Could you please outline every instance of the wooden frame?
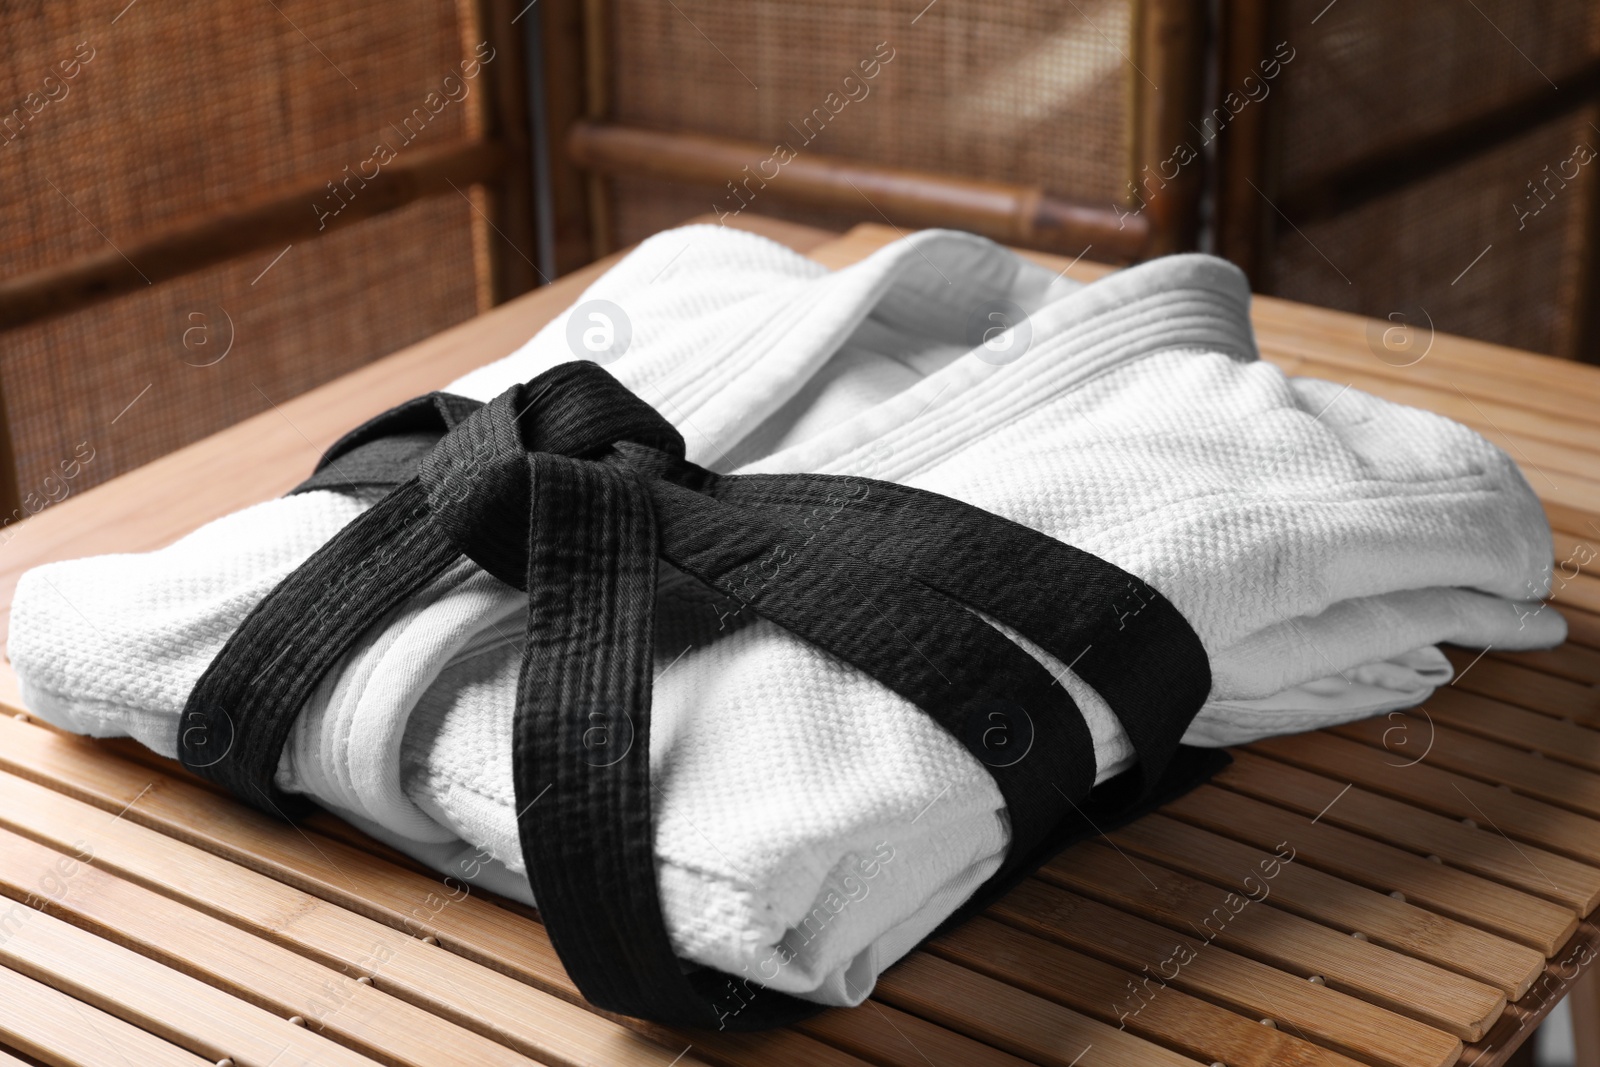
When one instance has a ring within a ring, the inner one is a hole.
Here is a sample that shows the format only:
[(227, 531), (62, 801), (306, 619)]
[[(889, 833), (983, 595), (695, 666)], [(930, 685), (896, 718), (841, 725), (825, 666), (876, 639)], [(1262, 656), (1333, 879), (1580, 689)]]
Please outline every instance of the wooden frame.
[[(599, 123), (608, 119), (611, 111), (611, 100), (607, 0), (582, 0), (582, 30), (585, 60), (584, 83), (584, 115), (590, 123)], [(603, 175), (588, 170), (586, 174), (587, 207), (592, 236), (593, 255), (597, 258), (613, 252), (612, 220), (609, 188)]]
[[(0, 1046), (53, 1062), (102, 1063), (108, 1034), (136, 1064), (268, 1063), (285, 1047), (319, 1063), (471, 1067), (486, 1062), (658, 1067), (874, 1067), (1081, 1065), (1303, 1064), (1307, 1067), (1505, 1067), (1561, 997), (1592, 998), (1600, 880), (1600, 705), (1600, 578), (1565, 570), (1553, 602), (1568, 616), (1572, 643), (1551, 652), (1454, 652), (1458, 681), (1429, 702), (1439, 742), (1424, 761), (1400, 761), (1383, 719), (1254, 744), (1214, 781), (1136, 822), (1054, 860), (987, 913), (887, 971), (866, 1005), (759, 1035), (676, 1031), (594, 1013), (582, 1005), (532, 910), (461, 890), (326, 814), (295, 826), (236, 804), (136, 743), (67, 737), (21, 715), (0, 718), (0, 1004)], [(368, 416), (514, 350), (611, 265), (604, 261), (305, 394), (32, 517), (0, 562), (0, 618), (22, 570), (57, 558), (154, 548), (211, 519), (286, 490), (303, 476), (309, 453)], [(1264, 358), (1288, 373), (1314, 376), (1455, 417), (1560, 474), (1559, 488), (1534, 478), (1556, 532), (1558, 561), (1596, 550), (1600, 483), (1588, 476), (1600, 444), (1590, 413), (1600, 398), (1600, 371), (1442, 334), (1435, 355), (1415, 370), (1373, 363), (1365, 343), (1371, 320), (1267, 297), (1250, 308)], [(748, 214), (731, 223), (786, 243), (830, 269), (857, 262), (900, 235), (880, 224), (836, 238)], [(1029, 254), (1051, 272), (1089, 283), (1108, 269), (1091, 260)], [(1266, 883), (1240, 878), (1287, 835), (1297, 855)], [(1257, 895), (1217, 921), (1200, 926), (1235, 887)], [(0, 702), (21, 711), (14, 677), (0, 664)], [(67, 857), (71, 891), (43, 877)], [(1176, 967), (1175, 943), (1195, 951)]]
[[(382, 169), (343, 210), (321, 221), (305, 207), (327, 196), (322, 185), (285, 189), (263, 200), (222, 211), (182, 227), (159, 232), (77, 260), (0, 281), (0, 330), (75, 310), (154, 283), (180, 277), (245, 253), (278, 246), (283, 238), (311, 238), (364, 219), (391, 212), (424, 197), (452, 194), (463, 185), (484, 184), (490, 188), (492, 208), (486, 221), (505, 238), (489, 258), (496, 303), (532, 288), (536, 271), (519, 249), (532, 246), (531, 185), (522, 52), (516, 33), (510, 29), (511, 0), (473, 0), (462, 21), (506, 53), (507, 62), (497, 64), (473, 115), (481, 136), (417, 152)], [(142, 274), (131, 269), (129, 260), (140, 263)]]
[[(322, 185), (297, 188), (277, 194), (269, 200), (222, 213), (123, 245), (122, 252), (110, 248), (71, 262), (0, 282), (0, 331), (81, 308), (159, 282), (174, 279), (248, 252), (279, 246), (284, 239), (311, 238), (399, 208), (424, 197), (455, 193), (452, 187), (492, 180), (507, 169), (508, 153), (504, 145), (486, 140), (422, 150), (381, 170), (348, 205), (322, 227), (306, 206), (328, 196)], [(142, 274), (131, 267), (130, 260), (141, 264)]]
[(479, 135), (499, 150), (499, 166), (483, 178), (490, 208), (479, 216), (484, 227), (495, 232), (486, 234), (492, 304), (502, 303), (533, 288), (539, 281), (539, 271), (533, 260), (536, 239), (533, 209), (532, 135), (528, 105), (528, 61), (515, 20), (519, 16), (512, 0), (473, 0), (472, 18), (462, 19), (475, 25), (477, 38), (490, 41), (503, 55), (477, 104)]
[(585, 0), (541, 0), (527, 18), (540, 21), (543, 47), (532, 70), (544, 87), (545, 110), (542, 148), (547, 161), (543, 194), (550, 204), (553, 278), (570, 273), (604, 254), (595, 249), (591, 202), (604, 191), (597, 189), (601, 182), (575, 165), (565, 147), (573, 125), (587, 118), (592, 94), (586, 86), (586, 72), (595, 68), (596, 57), (586, 54)]
[(1205, 163), (1193, 142), (1191, 125), (1202, 111), (1207, 33), (1206, 4), (1193, 0), (1134, 0), (1133, 36), (1135, 60), (1129, 72), (1133, 122), (1131, 180), (1143, 190), (1147, 199), (1143, 214), (1149, 216), (1146, 239), (1136, 259), (1195, 249), (1197, 242)]
[[(1137, 213), (1078, 201), (1035, 186), (981, 181), (816, 155), (786, 166), (786, 182), (769, 190), (772, 199), (823, 208), (858, 209), (860, 196), (853, 186), (870, 190), (896, 221), (915, 226), (950, 225), (1021, 246), (1076, 255), (1091, 245), (1098, 257), (1121, 263), (1195, 247), (1204, 181), (1204, 162), (1182, 165), (1171, 179), (1159, 173), (1199, 112), (1202, 99), (1207, 22), (1204, 0), (1129, 0), (1134, 10), (1128, 74), (1133, 127), (1130, 138), (1129, 183), (1139, 183), (1141, 174), (1158, 175), (1140, 186), (1147, 192)], [(613, 250), (609, 176), (620, 172), (718, 188), (730, 174), (771, 154), (769, 146), (683, 131), (644, 130), (612, 123), (607, 0), (564, 0), (582, 5), (584, 121), (571, 123), (555, 157), (586, 175), (583, 207), (565, 209), (568, 220), (586, 212), (595, 256)], [(551, 14), (563, 19), (563, 0), (556, 1)], [(1159, 89), (1143, 83), (1148, 76)]]
[[(1150, 224), (1143, 215), (1128, 217), (1125, 225), (1114, 212), (1049, 196), (1036, 187), (951, 178), (934, 174), (872, 165), (841, 158), (808, 154), (786, 164), (784, 182), (771, 184), (770, 197), (813, 206), (849, 209), (859, 206), (863, 193), (899, 221), (916, 226), (955, 226), (1003, 241), (1046, 250), (1077, 252), (1088, 242), (1110, 259), (1135, 259), (1150, 247)], [(666, 133), (624, 125), (576, 123), (567, 141), (572, 160), (595, 176), (622, 173), (714, 186), (770, 155), (770, 148), (754, 143), (690, 133)]]
[[(1263, 101), (1243, 110), (1216, 138), (1217, 147), (1213, 201), (1214, 251), (1242, 268), (1256, 288), (1261, 288), (1275, 218), (1265, 199), (1276, 191), (1276, 169), (1268, 166), (1275, 160), (1266, 147), (1273, 134), (1272, 119), (1279, 112)], [(1259, 59), (1268, 54), (1274, 31), (1282, 20), (1281, 6), (1266, 0), (1221, 0), (1221, 17), (1218, 29), (1217, 68), (1220, 85), (1241, 85), (1245, 76), (1254, 73)]]
[[(525, 57), (515, 0), (455, 0), (464, 54), (486, 39), (499, 55), (471, 99), (464, 136), (451, 143), (416, 149), (384, 166), (373, 178), (354, 177), (362, 193), (338, 211), (319, 217), (306, 207), (329, 196), (323, 183), (275, 189), (260, 199), (231, 205), (182, 225), (140, 235), (100, 251), (0, 281), (0, 332), (67, 313), (159, 283), (183, 277), (250, 252), (280, 248), (285, 241), (308, 240), (430, 197), (466, 195), (473, 205), (474, 244), (486, 269), (479, 288), (479, 311), (528, 291), (540, 280), (531, 255), (536, 243)], [(0, 517), (14, 515), (21, 504), (9, 429), (0, 404)]]
[[(1382, 197), (1472, 161), (1540, 125), (1600, 102), (1600, 60), (1593, 60), (1561, 77), (1561, 91), (1553, 94), (1543, 82), (1523, 94), (1429, 132), (1379, 144), (1359, 158), (1297, 184), (1281, 186), (1281, 124), (1289, 119), (1273, 96), (1249, 107), (1219, 136), (1215, 195), (1216, 252), (1243, 268), (1256, 290), (1271, 290), (1270, 248), (1284, 216), (1299, 227), (1340, 217)], [(1268, 0), (1221, 0), (1217, 64), (1223, 85), (1237, 85), (1282, 34), (1285, 11)], [(1588, 174), (1584, 185), (1586, 238), (1570, 313), (1574, 323), (1558, 356), (1600, 363), (1600, 175)]]
[[(1567, 349), (1560, 355), (1589, 363), (1600, 363), (1600, 173), (1592, 166), (1585, 177), (1583, 218), (1584, 234), (1582, 248), (1584, 253), (1578, 269), (1578, 279), (1574, 289), (1575, 297), (1572, 309), (1573, 325), (1569, 332)], [(1594, 1026), (1596, 1039), (1592, 1049), (1596, 1059), (1600, 1059), (1600, 994), (1589, 998), (1594, 1002), (1596, 1015)], [(1600, 122), (1600, 109), (1593, 106), (1598, 97), (1590, 100), (1592, 121)]]

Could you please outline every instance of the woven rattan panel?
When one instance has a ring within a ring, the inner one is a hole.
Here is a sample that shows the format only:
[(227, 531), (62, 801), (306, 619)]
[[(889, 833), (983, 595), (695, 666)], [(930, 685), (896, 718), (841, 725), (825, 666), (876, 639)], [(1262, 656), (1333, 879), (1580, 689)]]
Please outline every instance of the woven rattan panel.
[[(1127, 0), (1083, 0), (1070, 4), (999, 0), (977, 5), (905, 0), (817, 0), (727, 3), (720, 0), (613, 0), (608, 14), (614, 119), (665, 130), (695, 131), (941, 174), (1036, 184), (1053, 193), (1107, 204), (1126, 193), (1130, 153), (1129, 65), (1131, 5)], [(621, 182), (617, 187), (616, 239), (630, 243), (687, 214), (740, 206), (725, 188), (688, 200), (681, 190), (656, 192), (649, 183)], [(822, 226), (882, 218), (865, 200), (850, 219), (774, 203), (752, 205), (752, 209)], [(878, 62), (875, 78), (861, 78), (861, 62)]]
[[(618, 232), (630, 235), (630, 241), (679, 225), (691, 218), (715, 212), (719, 208), (733, 217), (767, 216), (840, 231), (847, 229), (862, 219), (859, 213), (818, 209), (789, 203), (773, 198), (759, 198), (743, 211), (731, 211), (726, 203), (718, 198), (716, 191), (702, 186), (622, 175), (610, 179), (614, 202), (614, 223)], [(881, 224), (883, 220), (864, 201), (861, 209)]]
[(0, 242), (9, 276), (104, 252), (107, 238), (119, 244), (283, 189), (334, 182), (372, 156), (376, 141), (386, 139), (403, 159), (408, 145), (444, 144), (468, 129), (471, 100), (452, 102), (435, 114), (413, 112), (447, 75), (460, 73), (465, 31), (453, 0), (342, 0), (337, 4), (284, 0), (275, 4), (176, 0), (109, 4), (54, 0), (11, 0), (0, 6), (0, 39), (5, 41), (5, 63), (0, 65), (0, 189)]
[[(274, 250), (249, 255), (119, 299), (5, 333), (0, 359), (6, 414), (17, 455), (18, 481), (25, 505), (63, 496), (119, 474), (477, 313), (471, 207), (463, 197), (430, 199), (335, 232), (315, 241), (297, 243), (274, 264)], [(61, 479), (61, 467), (92, 453), (69, 481)], [(308, 443), (305, 462), (308, 472), (317, 455)]]
[(1437, 0), (1407, 0), (1329, 5), (1326, 0), (1287, 0), (1278, 32), (1297, 52), (1284, 71), (1281, 88), (1284, 187), (1421, 135), (1447, 128), (1532, 91), (1554, 91), (1572, 71), (1600, 55), (1600, 7), (1591, 0), (1477, 0), (1473, 3), (1442, 3)]
[[(1574, 302), (1592, 186), (1600, 177), (1600, 157), (1583, 164), (1575, 146), (1600, 147), (1600, 137), (1589, 124), (1597, 115), (1588, 110), (1550, 123), (1454, 169), (1300, 231), (1279, 227), (1265, 290), (1295, 300), (1383, 317), (1399, 312), (1416, 324), (1420, 306), (1435, 329), (1547, 353), (1562, 352)], [(1541, 200), (1529, 192), (1529, 182), (1539, 183)], [(1563, 182), (1561, 172), (1578, 177)]]

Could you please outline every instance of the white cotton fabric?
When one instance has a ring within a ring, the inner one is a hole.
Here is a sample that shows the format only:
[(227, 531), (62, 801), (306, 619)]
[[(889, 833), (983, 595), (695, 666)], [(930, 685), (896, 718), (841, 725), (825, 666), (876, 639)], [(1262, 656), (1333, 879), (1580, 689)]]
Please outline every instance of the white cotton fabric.
[[(1455, 422), (1322, 381), (1289, 378), (1255, 356), (1244, 277), (1226, 262), (1195, 255), (1163, 258), (1082, 287), (969, 234), (920, 232), (834, 273), (766, 239), (715, 227), (687, 227), (649, 239), (584, 294), (620, 306), (632, 322), (632, 345), (608, 369), (680, 427), (693, 460), (721, 471), (855, 473), (914, 485), (967, 501), (1087, 550), (1145, 578), (1188, 618), (1210, 654), (1214, 687), (1186, 740), (1215, 746), (1340, 722), (1420, 702), (1451, 675), (1437, 642), (1524, 649), (1558, 644), (1566, 629), (1559, 613), (1529, 607), (1547, 593), (1553, 548), (1541, 507), (1509, 458)], [(928, 717), (869, 678), (664, 567), (651, 736), (659, 883), (668, 928), (680, 955), (819, 1002), (859, 1003), (882, 969), (913, 947), (998, 867), (1008, 836), (1000, 796), (984, 767)], [(443, 871), (528, 901), (515, 820), (509, 735), (525, 598), (464, 561), (365, 638), (308, 703), (291, 736), (277, 778)], [(171, 757), (187, 692), (254, 603), (371, 501), (323, 491), (269, 501), (216, 521), (161, 551), (50, 564), (24, 574), (15, 598), (9, 651), (29, 710), (66, 729), (97, 736), (129, 735)], [(482, 400), (573, 356), (563, 315), (517, 352), (447, 387)], [(1100, 780), (1131, 765), (1132, 749), (1108, 708), (1070, 669), (1011, 634), (1060, 678), (1088, 719)], [(974, 309), (1000, 298), (1026, 309), (1031, 339), (1016, 330), (975, 349), (967, 334)]]

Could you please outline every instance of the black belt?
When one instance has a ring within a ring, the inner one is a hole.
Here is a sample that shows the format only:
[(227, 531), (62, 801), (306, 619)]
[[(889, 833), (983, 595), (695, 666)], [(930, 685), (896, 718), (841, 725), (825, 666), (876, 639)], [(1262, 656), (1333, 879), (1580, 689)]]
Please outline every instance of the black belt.
[[(658, 558), (871, 676), (930, 715), (986, 764), (1005, 801), (1012, 839), (1003, 867), (951, 921), (980, 909), (1065, 844), (1108, 822), (1124, 820), (1212, 773), (1227, 757), (1178, 745), (1211, 685), (1206, 651), (1185, 620), (1155, 589), (1112, 564), (1018, 524), (947, 497), (882, 481), (829, 475), (719, 475), (686, 461), (680, 433), (595, 363), (565, 363), (485, 403), (438, 392), (398, 406), (343, 437), (297, 490), (381, 487), (389, 491), (283, 580), (247, 617), (192, 690), (179, 732), (182, 763), (263, 810), (296, 816), (310, 806), (273, 785), (280, 754), (304, 700), (365, 631), (464, 556), (529, 597), (512, 741), (520, 839), (535, 900), (550, 938), (580, 992), (599, 1008), (674, 1025), (755, 1029), (792, 1022), (818, 1006), (676, 960), (662, 916), (654, 871), (649, 744), (653, 628)], [(1075, 703), (1047, 669), (977, 614), (999, 620), (1067, 665), (1109, 703), (1138, 754), (1137, 768), (1091, 794), (1096, 771), (1092, 741)], [(621, 759), (596, 760), (593, 739), (633, 736)]]

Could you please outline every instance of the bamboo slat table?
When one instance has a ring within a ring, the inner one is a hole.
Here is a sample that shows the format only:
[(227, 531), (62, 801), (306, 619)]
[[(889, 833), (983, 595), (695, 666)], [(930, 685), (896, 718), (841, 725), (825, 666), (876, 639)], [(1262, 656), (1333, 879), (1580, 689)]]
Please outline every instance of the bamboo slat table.
[[(1292, 373), (1319, 376), (1452, 415), (1503, 445), (1524, 467), (1556, 526), (1557, 606), (1571, 621), (1572, 641), (1551, 653), (1458, 655), (1458, 678), (1417, 712), (1250, 746), (1212, 783), (1129, 827), (1065, 853), (983, 916), (889, 970), (867, 1007), (830, 1012), (791, 1030), (758, 1035), (682, 1033), (599, 1015), (582, 1006), (532, 911), (479, 892), (455, 894), (423, 869), (325, 815), (297, 827), (256, 815), (134, 744), (79, 740), (28, 720), (7, 673), (0, 694), (19, 714), (0, 719), (0, 1039), (0, 1063), (151, 1065), (481, 1064), (976, 1067), (1215, 1064), (1421, 1067), (1503, 1064), (1555, 1003), (1574, 989), (1580, 1042), (1599, 1048), (1592, 961), (1600, 936), (1587, 917), (1600, 899), (1600, 582), (1592, 568), (1600, 544), (1600, 370), (1440, 335), (1414, 366), (1393, 367), (1373, 355), (1366, 319), (1259, 298), (1254, 315), (1264, 355)], [(207, 520), (290, 488), (338, 434), (366, 417), (510, 351), (573, 300), (601, 263), (131, 473), (56, 504), (18, 526), (0, 554), (0, 604), (7, 605), (18, 573), (45, 560), (157, 547)], [(887, 227), (863, 226), (843, 236), (754, 219), (746, 224), (837, 268), (896, 237)], [(1107, 268), (1038, 256), (1043, 263), (1088, 280)]]

